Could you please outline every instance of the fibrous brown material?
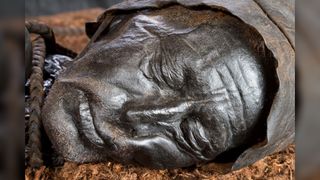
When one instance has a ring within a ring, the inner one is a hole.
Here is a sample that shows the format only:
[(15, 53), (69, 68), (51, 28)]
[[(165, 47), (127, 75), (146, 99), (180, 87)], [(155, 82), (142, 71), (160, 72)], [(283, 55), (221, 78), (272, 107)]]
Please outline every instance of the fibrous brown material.
[(226, 174), (222, 168), (218, 167), (214, 164), (208, 164), (203, 166), (184, 169), (158, 170), (152, 170), (145, 168), (129, 166), (124, 166), (120, 164), (110, 163), (110, 162), (94, 164), (95, 163), (83, 164), (78, 164), (67, 162), (61, 167), (52, 168), (43, 166), (38, 170), (33, 170), (30, 168), (25, 169), (25, 177), (27, 180), (36, 179), (112, 179), (135, 180), (139, 179), (144, 180), (154, 179), (158, 180), (167, 179), (202, 179), (223, 180), (228, 179), (232, 180), (245, 179), (266, 179), (289, 180), (294, 179), (295, 175), (295, 147), (291, 144), (285, 151), (268, 156), (252, 165), (248, 167)]

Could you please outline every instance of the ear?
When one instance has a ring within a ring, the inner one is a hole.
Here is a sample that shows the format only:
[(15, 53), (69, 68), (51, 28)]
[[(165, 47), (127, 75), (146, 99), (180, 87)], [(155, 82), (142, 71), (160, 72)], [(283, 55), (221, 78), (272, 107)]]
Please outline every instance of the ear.
[(90, 38), (92, 37), (97, 30), (98, 28), (101, 24), (101, 22), (89, 22), (85, 23), (85, 29), (86, 35)]

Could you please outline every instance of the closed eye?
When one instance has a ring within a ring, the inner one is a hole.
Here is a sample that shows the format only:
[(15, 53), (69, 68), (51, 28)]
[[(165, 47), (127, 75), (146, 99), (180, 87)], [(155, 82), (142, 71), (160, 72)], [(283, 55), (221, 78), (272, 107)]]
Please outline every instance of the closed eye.
[(167, 37), (161, 37), (159, 42), (157, 42), (154, 46), (153, 52), (150, 54), (145, 62), (140, 65), (140, 68), (144, 73), (146, 77), (151, 78), (161, 87), (168, 87), (172, 89), (179, 89), (183, 86), (184, 82), (184, 78), (185, 60), (188, 60), (184, 56), (184, 48), (179, 46), (177, 48), (177, 43), (179, 44), (183, 43), (179, 37), (173, 36)]
[(212, 151), (212, 147), (209, 140), (206, 138), (208, 137), (205, 132), (205, 128), (201, 123), (199, 117), (194, 116), (190, 116), (182, 121), (180, 125), (181, 133), (182, 131), (182, 135), (181, 137), (184, 143), (179, 145), (181, 145), (185, 148), (190, 150), (188, 151), (191, 152), (198, 158), (204, 160), (208, 160), (211, 158), (209, 154), (207, 155), (202, 151), (206, 150)]

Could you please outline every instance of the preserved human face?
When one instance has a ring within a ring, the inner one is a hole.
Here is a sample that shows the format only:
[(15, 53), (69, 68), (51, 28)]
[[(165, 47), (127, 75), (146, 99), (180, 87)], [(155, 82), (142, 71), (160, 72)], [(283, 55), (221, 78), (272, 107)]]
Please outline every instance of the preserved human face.
[(132, 15), (120, 16), (113, 21), (108, 31), (100, 35), (97, 41), (90, 44), (87, 51), (64, 72), (59, 76), (46, 101), (43, 112), (43, 120), (46, 131), (55, 148), (68, 160), (80, 162), (111, 160), (134, 163), (157, 168), (170, 167), (183, 167), (215, 159), (219, 154), (244, 144), (253, 136), (253, 129), (262, 121), (261, 114), (265, 100), (267, 85), (264, 70), (265, 57), (261, 56), (256, 47), (263, 41), (255, 32), (239, 20), (231, 16), (209, 10), (192, 10), (174, 6), (161, 10), (140, 12)]

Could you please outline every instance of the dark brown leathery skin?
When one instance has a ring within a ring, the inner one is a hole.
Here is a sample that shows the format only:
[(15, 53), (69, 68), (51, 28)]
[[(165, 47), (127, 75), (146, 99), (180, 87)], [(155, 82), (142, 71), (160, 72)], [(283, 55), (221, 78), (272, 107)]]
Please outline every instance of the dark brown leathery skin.
[[(92, 42), (70, 69), (60, 76), (48, 99), (44, 112), (45, 125), (50, 138), (58, 151), (68, 159), (80, 162), (102, 160), (110, 158), (123, 162), (136, 163), (153, 167), (181, 167), (212, 160), (219, 154), (243, 144), (249, 145), (256, 140), (252, 133), (265, 122), (270, 103), (273, 99), (274, 91), (277, 87), (276, 77), (272, 75), (275, 69), (273, 56), (265, 46), (262, 39), (256, 31), (237, 19), (223, 13), (215, 13), (210, 10), (189, 10), (176, 6), (160, 10), (148, 11), (122, 18), (123, 23), (116, 25), (107, 32), (95, 36), (96, 40)], [(79, 108), (75, 99), (81, 99), (76, 91), (81, 91), (86, 97), (90, 111), (86, 110), (81, 112), (91, 117), (83, 121), (89, 123), (78, 127), (75, 122), (83, 120), (76, 115)], [(61, 111), (68, 117), (65, 123), (57, 113)], [(64, 123), (64, 127), (60, 128), (56, 121)], [(249, 164), (245, 162), (234, 167)], [(61, 102), (55, 100), (60, 96)], [(70, 130), (72, 135), (66, 137)], [(265, 133), (261, 130), (259, 136)], [(87, 132), (95, 129), (94, 133)], [(262, 155), (256, 155), (255, 159)]]
[[(173, 0), (166, 1), (154, 0), (148, 0), (146, 1), (125, 1), (124, 3), (118, 4), (110, 8), (100, 17), (99, 21), (103, 21), (104, 17), (118, 11), (133, 10), (152, 8), (158, 9), (171, 4), (180, 4), (189, 7), (205, 6), (214, 9), (218, 9), (229, 12), (257, 30), (263, 38), (267, 48), (272, 52), (269, 56), (274, 56), (278, 65), (275, 74), (279, 80), (279, 89), (276, 89), (276, 97), (272, 103), (270, 112), (265, 112), (270, 115), (267, 119), (267, 135), (266, 142), (249, 149), (241, 155), (235, 163), (232, 169), (238, 169), (253, 163), (264, 156), (283, 149), (289, 144), (293, 142), (295, 126), (295, 103), (294, 99), (295, 95), (295, 70), (294, 66), (295, 62), (294, 41), (295, 26), (294, 21), (294, 11), (294, 1), (278, 2), (280, 1), (268, 1), (266, 2), (249, 0), (228, 2), (230, 1), (218, 0), (185, 1)], [(281, 11), (288, 11), (285, 16)], [(287, 24), (289, 26), (282, 26)]]

